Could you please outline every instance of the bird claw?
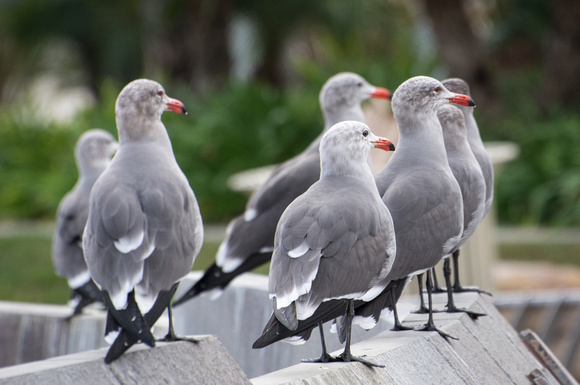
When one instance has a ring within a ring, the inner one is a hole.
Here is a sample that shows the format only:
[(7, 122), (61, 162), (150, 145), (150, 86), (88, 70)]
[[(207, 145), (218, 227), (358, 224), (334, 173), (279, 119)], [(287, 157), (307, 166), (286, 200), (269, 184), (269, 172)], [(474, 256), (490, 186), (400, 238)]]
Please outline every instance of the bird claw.
[(450, 307), (446, 305), (447, 310), (435, 310), (432, 312), (437, 313), (465, 313), (470, 317), (475, 320), (482, 316), (487, 316), (487, 314), (485, 313), (481, 313), (464, 308), (459, 308), (454, 305)]
[(423, 326), (424, 327), (414, 329), (414, 330), (419, 331), (436, 331), (440, 335), (445, 338), (449, 338), (451, 339), (458, 340), (458, 338), (451, 335), (443, 331), (438, 328), (432, 323), (428, 323)]
[(403, 324), (399, 323), (397, 324), (395, 324), (391, 331), (399, 331), (414, 330), (414, 328), (412, 327), (404, 326)]
[(199, 340), (194, 338), (177, 336), (176, 334), (169, 333), (161, 339), (157, 339), (156, 341), (161, 342), (167, 342), (186, 341), (197, 344), (201, 341)]
[(453, 288), (453, 292), (455, 293), (472, 292), (476, 292), (480, 294), (484, 294), (490, 296), (490, 297), (493, 296), (492, 294), (488, 292), (483, 290), (476, 287), (472, 288), (467, 288), (460, 285), (454, 285)]
[(302, 359), (301, 362), (308, 363), (322, 363), (335, 362), (336, 358), (326, 353), (323, 353), (320, 357), (311, 359)]
[(301, 362), (306, 363), (320, 363), (343, 362), (359, 362), (369, 367), (373, 367), (384, 368), (385, 365), (378, 364), (368, 360), (362, 357), (349, 355), (346, 359), (343, 354), (337, 355), (339, 356), (334, 357), (324, 352), (320, 357), (312, 359), (302, 359)]
[(341, 354), (335, 358), (335, 361), (352, 362), (359, 362), (363, 364), (368, 367), (372, 367), (383, 368), (385, 367), (385, 365), (377, 364), (362, 357), (364, 356), (354, 356), (350, 355), (350, 356), (345, 358), (343, 354)]

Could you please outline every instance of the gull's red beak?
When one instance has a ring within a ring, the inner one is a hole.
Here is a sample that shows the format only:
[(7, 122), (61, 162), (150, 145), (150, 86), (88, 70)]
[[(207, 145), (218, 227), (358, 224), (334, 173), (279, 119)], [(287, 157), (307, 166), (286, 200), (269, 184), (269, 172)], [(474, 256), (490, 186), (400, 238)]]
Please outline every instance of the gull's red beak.
[(166, 104), (168, 110), (175, 112), (179, 114), (187, 114), (187, 111), (183, 103), (177, 99), (169, 98), (169, 100)]
[(376, 87), (376, 91), (375, 92), (371, 94), (371, 97), (380, 99), (389, 100), (390, 100), (391, 96), (391, 93), (385, 88), (380, 87)]
[(389, 140), (385, 138), (381, 137), (378, 137), (378, 140), (373, 142), (376, 148), (381, 149), (388, 152), (389, 151), (395, 151), (395, 147), (393, 143)]
[(458, 94), (454, 93), (454, 96), (447, 99), (452, 103), (468, 107), (475, 107), (475, 103), (474, 102), (469, 96), (462, 94)]

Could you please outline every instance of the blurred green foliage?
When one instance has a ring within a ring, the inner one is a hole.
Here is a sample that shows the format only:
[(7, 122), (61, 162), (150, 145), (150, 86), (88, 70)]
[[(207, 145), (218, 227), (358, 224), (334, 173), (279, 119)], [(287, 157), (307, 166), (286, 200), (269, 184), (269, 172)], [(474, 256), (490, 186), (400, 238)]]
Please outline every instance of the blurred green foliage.
[[(170, 95), (183, 101), (190, 112), (187, 116), (164, 113), (163, 119), (172, 140), (177, 159), (196, 194), (206, 221), (225, 221), (241, 212), (247, 197), (228, 189), (226, 181), (231, 174), (250, 168), (281, 162), (298, 153), (322, 131), (322, 118), (318, 103), (318, 83), (315, 88), (285, 92), (249, 83), (232, 84), (225, 91), (206, 96), (202, 99), (184, 88), (165, 87)], [(74, 163), (74, 144), (79, 135), (87, 129), (98, 127), (108, 130), (115, 135), (114, 104), (120, 86), (114, 87), (109, 82), (103, 91), (103, 101), (97, 108), (85, 110), (69, 126), (60, 126), (54, 123), (46, 124), (37, 120), (25, 110), (11, 109), (0, 112), (0, 218), (33, 218), (52, 217), (61, 198), (74, 184), (78, 175)]]
[(538, 84), (541, 74), (537, 69), (531, 69), (503, 75), (498, 82), (498, 98), (509, 113), (499, 118), (485, 115), (475, 115), (479, 118), (479, 126), (484, 140), (504, 140), (516, 143), (520, 149), (519, 157), (503, 166), (496, 180), (496, 199), (499, 223), (512, 224), (567, 226), (580, 226), (580, 145), (580, 116), (577, 111), (563, 109), (554, 103), (548, 111), (540, 111), (532, 97), (534, 85)]
[[(173, 144), (176, 157), (198, 198), (206, 222), (224, 222), (243, 211), (247, 196), (229, 189), (226, 179), (234, 173), (251, 168), (281, 162), (298, 153), (320, 133), (323, 124), (317, 94), (327, 75), (321, 68), (310, 68), (306, 62), (302, 69), (306, 80), (295, 87), (282, 90), (255, 83), (234, 83), (222, 91), (216, 91), (201, 98), (186, 87), (166, 86), (168, 93), (184, 102), (190, 114), (186, 116), (165, 113), (163, 117)], [(513, 111), (501, 119), (491, 119), (485, 115), (477, 115), (484, 140), (508, 140), (519, 144), (521, 152), (518, 158), (504, 167), (497, 179), (496, 201), (500, 223), (580, 226), (580, 115), (555, 108), (547, 114), (541, 114), (526, 92), (535, 75), (530, 74), (503, 80), (498, 97)], [(93, 127), (105, 128), (115, 134), (114, 103), (120, 86), (107, 82), (101, 91), (104, 100), (96, 107), (86, 110), (70, 125), (47, 124), (37, 120), (29, 110), (14, 108), (0, 112), (0, 218), (44, 218), (53, 216), (60, 198), (75, 184), (77, 176), (73, 154), (74, 143), (82, 132)], [(379, 64), (368, 65), (366, 71), (359, 63), (360, 73), (369, 73), (373, 82), (394, 89), (393, 84), (405, 76), (404, 72), (381, 71)]]
[[(265, 84), (252, 79), (242, 82), (229, 79), (225, 87), (198, 94), (188, 82), (163, 79), (172, 73), (151, 65), (151, 51), (166, 55), (168, 40), (150, 41), (153, 35), (166, 33), (189, 10), (185, 1), (112, 2), (61, 0), (48, 2), (10, 0), (0, 4), (0, 84), (5, 84), (8, 90), (0, 96), (11, 95), (15, 84), (26, 84), (26, 80), (51, 68), (41, 52), (52, 39), (61, 39), (71, 45), (76, 56), (63, 70), (71, 84), (87, 83), (99, 98), (97, 106), (84, 111), (70, 124), (47, 123), (39, 118), (32, 107), (20, 101), (0, 110), (0, 218), (53, 218), (59, 200), (74, 184), (77, 177), (73, 154), (74, 143), (82, 132), (93, 127), (105, 128), (115, 134), (114, 102), (125, 80), (142, 76), (153, 66), (153, 77), (164, 84), (169, 94), (185, 103), (191, 114), (185, 117), (167, 113), (163, 116), (179, 163), (198, 197), (205, 221), (226, 221), (241, 212), (248, 197), (227, 188), (227, 178), (238, 171), (284, 161), (299, 152), (320, 133), (322, 122), (318, 101), (319, 90), (328, 77), (340, 71), (357, 72), (374, 84), (394, 90), (404, 80), (415, 75), (428, 75), (440, 78), (449, 76), (437, 52), (436, 40), (428, 18), (421, 10), (421, 2), (366, 1), (362, 2), (315, 2), (283, 0), (279, 7), (271, 7), (267, 2), (248, 0), (230, 3), (223, 17), (246, 13), (255, 21), (264, 44), (265, 53), (279, 53), (271, 65), (286, 75), (282, 84)], [(505, 166), (497, 179), (496, 201), (500, 223), (580, 226), (580, 115), (575, 108), (564, 109), (566, 100), (555, 100), (539, 108), (543, 90), (540, 85), (546, 77), (544, 58), (549, 36), (554, 33), (553, 4), (546, 0), (501, 0), (494, 4), (489, 19), (473, 19), (488, 22), (493, 31), (485, 42), (491, 63), (495, 110), (475, 110), (483, 140), (510, 140), (520, 146), (520, 157)], [(290, 53), (281, 53), (276, 43), (292, 41)], [(202, 0), (202, 11), (214, 10), (215, 1)]]

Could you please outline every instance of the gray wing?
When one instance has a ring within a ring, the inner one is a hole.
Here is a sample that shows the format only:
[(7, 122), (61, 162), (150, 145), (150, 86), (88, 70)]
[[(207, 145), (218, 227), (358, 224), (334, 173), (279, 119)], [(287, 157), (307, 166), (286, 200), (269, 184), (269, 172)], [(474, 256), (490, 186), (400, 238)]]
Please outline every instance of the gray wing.
[[(478, 136), (468, 136), (468, 140), (473, 153), (481, 169), (486, 185), (486, 203), (484, 217), (489, 211), (493, 202), (494, 192), (494, 173), (492, 161), (486, 151), (481, 138)], [(470, 125), (472, 130), (479, 132), (479, 130), (473, 114), (467, 115), (466, 113), (466, 125)]]
[(90, 191), (83, 191), (79, 186), (75, 186), (75, 188), (65, 196), (59, 205), (57, 216), (55, 231), (53, 235), (52, 252), (52, 256), (53, 264), (58, 275), (65, 277), (69, 280), (69, 285), (78, 287), (87, 282), (90, 278), (82, 249), (82, 236), (88, 216), (89, 206), (89, 197)]
[(94, 280), (107, 290), (115, 304), (115, 296), (119, 296), (119, 301), (138, 284), (142, 295), (154, 298), (160, 290), (168, 290), (177, 281), (188, 273), (201, 246), (203, 234), (201, 219), (197, 202), (184, 176), (177, 177), (171, 172), (159, 173), (155, 180), (135, 176), (139, 183), (127, 176), (121, 177), (110, 169), (96, 183), (92, 193), (90, 213), (84, 239), (85, 257)]
[(324, 178), (292, 203), (284, 213), (278, 226), (273, 257), (270, 272), (269, 291), (276, 300), (275, 313), (288, 328), (297, 325), (297, 319), (304, 319), (313, 313), (323, 300), (343, 297), (360, 298), (381, 279), (385, 277), (394, 259), (394, 237), (390, 215), (376, 194), (362, 187), (354, 180), (343, 180), (348, 178)]
[(451, 173), (436, 170), (417, 169), (407, 171), (403, 174), (391, 174), (393, 178), (386, 178), (390, 181), (382, 198), (391, 213), (395, 229), (397, 245), (397, 257), (391, 272), (391, 279), (400, 279), (418, 271), (431, 268), (458, 243), (462, 233), (463, 225), (463, 208), (462, 199), (458, 184)]
[(464, 230), (461, 240), (456, 248), (458, 248), (472, 235), (476, 228), (483, 218), (485, 207), (485, 198), (486, 187), (482, 172), (474, 157), (458, 156), (457, 157), (449, 156), (449, 164), (458, 183), (462, 194), (464, 214)]
[(226, 252), (217, 258), (218, 265), (222, 267), (228, 263), (232, 264), (237, 267), (249, 257), (263, 249), (273, 249), (276, 226), (282, 214), (288, 205), (319, 179), (320, 171), (320, 160), (317, 148), (316, 150), (303, 153), (279, 166), (271, 177), (252, 195), (247, 205), (246, 214), (235, 218), (230, 224), (227, 237), (224, 243)]

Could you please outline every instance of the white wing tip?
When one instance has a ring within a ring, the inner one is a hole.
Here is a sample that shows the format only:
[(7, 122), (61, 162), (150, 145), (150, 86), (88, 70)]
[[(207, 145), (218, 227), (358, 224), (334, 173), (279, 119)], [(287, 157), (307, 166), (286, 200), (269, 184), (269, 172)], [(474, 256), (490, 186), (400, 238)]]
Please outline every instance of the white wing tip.
[(144, 237), (144, 233), (145, 232), (141, 231), (134, 235), (128, 234), (114, 241), (114, 245), (119, 252), (126, 254), (140, 247), (143, 241)]
[(299, 336), (291, 336), (293, 337), (287, 337), (281, 341), (292, 345), (301, 345), (305, 343), (306, 341), (306, 340)]
[(310, 248), (309, 247), (305, 239), (302, 244), (297, 247), (293, 249), (288, 251), (287, 255), (291, 258), (298, 258), (305, 254)]
[(253, 220), (258, 216), (258, 212), (257, 210), (253, 208), (248, 208), (244, 213), (244, 220), (247, 222), (249, 222)]
[(73, 277), (69, 278), (68, 279), (68, 284), (71, 289), (76, 289), (82, 286), (90, 281), (91, 277), (91, 276), (88, 270), (86, 270)]

